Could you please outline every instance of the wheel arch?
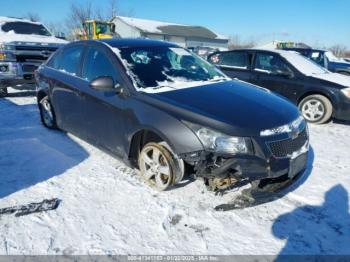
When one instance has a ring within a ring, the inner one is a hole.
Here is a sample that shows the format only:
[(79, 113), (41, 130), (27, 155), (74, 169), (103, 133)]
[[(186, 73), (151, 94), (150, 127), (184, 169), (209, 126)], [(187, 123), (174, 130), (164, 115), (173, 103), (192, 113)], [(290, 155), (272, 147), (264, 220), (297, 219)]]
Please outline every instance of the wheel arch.
[(324, 96), (329, 99), (334, 109), (336, 106), (335, 102), (332, 96), (329, 92), (320, 90), (309, 90), (300, 96), (297, 101), (297, 106), (299, 106), (300, 102), (306, 97), (312, 95), (320, 95)]
[(128, 157), (130, 162), (132, 166), (137, 167), (138, 165), (138, 157), (140, 152), (144, 145), (148, 143), (149, 142), (160, 142), (164, 141), (172, 148), (174, 148), (172, 143), (167, 139), (165, 135), (160, 132), (160, 131), (150, 127), (144, 127), (137, 130), (130, 135), (128, 150)]
[(43, 90), (39, 90), (37, 93), (36, 98), (37, 96), (37, 103), (39, 104), (42, 99), (46, 96), (48, 96), (48, 94)]

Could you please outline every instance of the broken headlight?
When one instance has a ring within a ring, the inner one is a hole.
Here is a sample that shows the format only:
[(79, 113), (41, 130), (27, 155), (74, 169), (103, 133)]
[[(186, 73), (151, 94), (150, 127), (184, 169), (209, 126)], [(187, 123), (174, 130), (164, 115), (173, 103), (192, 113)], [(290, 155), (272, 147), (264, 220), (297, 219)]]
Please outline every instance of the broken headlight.
[(202, 126), (184, 121), (185, 124), (194, 132), (201, 142), (205, 148), (205, 149), (217, 152), (217, 153), (230, 154), (248, 154), (252, 152), (252, 147), (251, 143), (250, 138), (229, 136), (213, 130)]

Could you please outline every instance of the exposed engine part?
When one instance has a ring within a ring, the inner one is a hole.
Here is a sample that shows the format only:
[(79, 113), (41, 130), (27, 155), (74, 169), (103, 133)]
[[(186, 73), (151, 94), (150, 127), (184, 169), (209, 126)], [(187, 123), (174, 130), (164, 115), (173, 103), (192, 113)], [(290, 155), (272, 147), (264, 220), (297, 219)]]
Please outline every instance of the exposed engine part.
[(232, 177), (228, 177), (226, 178), (213, 178), (205, 179), (205, 184), (207, 188), (209, 191), (213, 191), (215, 192), (225, 190), (231, 188), (238, 182), (238, 180)]

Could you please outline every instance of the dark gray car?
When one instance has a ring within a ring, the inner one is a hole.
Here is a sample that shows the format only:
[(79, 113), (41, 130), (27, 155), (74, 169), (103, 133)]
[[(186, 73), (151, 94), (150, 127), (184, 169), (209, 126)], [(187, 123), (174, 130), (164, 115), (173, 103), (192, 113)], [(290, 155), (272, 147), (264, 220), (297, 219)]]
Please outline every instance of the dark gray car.
[(262, 182), (262, 186), (278, 178), (281, 183), (291, 181), (305, 169), (308, 149), (308, 136), (306, 123), (295, 106), (284, 99), (265, 90), (240, 81), (232, 81), (216, 68), (190, 52), (174, 44), (148, 40), (124, 40), (86, 41), (71, 43), (56, 53), (47, 63), (39, 68), (36, 76), (38, 88), (37, 97), (43, 123), (50, 128), (59, 128), (72, 133), (108, 152), (122, 159), (129, 165), (140, 169), (141, 173), (148, 183), (159, 190), (163, 190), (180, 181), (187, 172), (194, 172), (197, 178), (203, 178), (208, 187), (214, 190), (224, 189), (242, 182)]

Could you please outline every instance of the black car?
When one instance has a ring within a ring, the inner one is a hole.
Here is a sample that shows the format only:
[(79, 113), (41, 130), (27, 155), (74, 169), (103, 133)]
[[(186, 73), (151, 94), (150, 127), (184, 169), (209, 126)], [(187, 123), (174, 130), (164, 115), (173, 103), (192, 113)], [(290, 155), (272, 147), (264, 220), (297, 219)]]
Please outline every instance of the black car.
[(209, 56), (208, 60), (219, 68), (231, 78), (236, 78), (266, 88), (287, 98), (297, 105), (306, 120), (312, 123), (322, 124), (326, 122), (332, 117), (342, 120), (350, 120), (350, 77), (335, 73), (332, 73), (296, 52), (291, 51), (262, 49), (243, 49), (224, 52), (218, 52)]
[(283, 48), (283, 50), (294, 51), (295, 51), (312, 60), (321, 66), (326, 68), (327, 69), (332, 72), (343, 74), (349, 76), (350, 76), (350, 62), (337, 57), (330, 51), (320, 49), (304, 48)]
[(112, 39), (97, 41), (82, 41), (69, 44), (59, 51), (37, 71), (37, 98), (43, 124), (49, 128), (61, 128), (122, 159), (129, 165), (140, 169), (142, 176), (156, 189), (163, 190), (182, 180), (186, 170), (193, 170), (198, 178), (203, 178), (208, 186), (215, 189), (236, 183), (243, 180), (248, 182), (264, 180), (264, 184), (274, 178), (279, 178), (279, 181), (289, 181), (303, 171), (307, 162), (308, 140), (307, 125), (296, 107), (288, 101), (265, 90), (240, 81), (229, 79), (215, 67), (188, 51), (174, 44), (158, 41), (134, 39)]

